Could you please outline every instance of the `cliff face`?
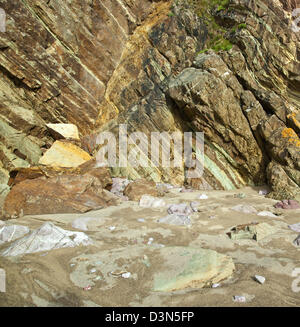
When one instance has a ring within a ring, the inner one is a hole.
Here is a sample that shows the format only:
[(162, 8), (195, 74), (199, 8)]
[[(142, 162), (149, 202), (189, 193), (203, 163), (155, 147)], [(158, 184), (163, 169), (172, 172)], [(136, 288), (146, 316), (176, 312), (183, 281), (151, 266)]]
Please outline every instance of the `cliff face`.
[[(0, 161), (0, 182), (5, 193), (8, 173), (11, 169), (36, 164), (44, 150), (54, 142), (46, 128), (45, 123), (71, 122), (79, 127), (85, 149), (96, 155), (97, 149), (95, 138), (100, 131), (108, 130), (117, 133), (119, 124), (128, 123), (128, 132), (141, 131), (148, 133), (155, 131), (166, 131), (170, 132), (201, 131), (205, 132), (205, 170), (202, 178), (187, 181), (195, 187), (201, 188), (230, 189), (250, 184), (270, 183), (273, 190), (270, 196), (279, 198), (298, 197), (300, 181), (300, 108), (300, 34), (292, 30), (292, 10), (300, 6), (296, 0), (286, 1), (269, 0), (191, 1), (110, 0), (92, 1), (30, 0), (0, 2), (7, 15), (6, 33), (0, 33)], [(181, 184), (185, 177), (184, 169), (130, 168), (114, 169), (113, 173), (131, 178), (142, 176)]]

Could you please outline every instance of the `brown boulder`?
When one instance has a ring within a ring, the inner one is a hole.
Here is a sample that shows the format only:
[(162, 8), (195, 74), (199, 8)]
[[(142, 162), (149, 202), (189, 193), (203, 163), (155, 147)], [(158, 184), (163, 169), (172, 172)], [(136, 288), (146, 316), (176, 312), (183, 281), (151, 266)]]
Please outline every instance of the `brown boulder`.
[(15, 218), (23, 215), (49, 214), (68, 213), (82, 213), (108, 206), (117, 204), (115, 196), (111, 194), (107, 191), (102, 189), (102, 185), (98, 178), (88, 174), (83, 175), (64, 175), (47, 178), (45, 176), (33, 179), (24, 180), (13, 186), (6, 198), (4, 204), (3, 213), (5, 218)]
[(7, 184), (11, 187), (23, 181), (30, 179), (35, 179), (40, 177), (51, 178), (56, 176), (67, 175), (83, 175), (87, 174), (96, 177), (101, 184), (103, 188), (110, 189), (112, 184), (112, 180), (109, 169), (105, 167), (97, 167), (97, 163), (95, 159), (92, 159), (75, 168), (69, 168), (46, 166), (37, 166), (26, 168), (16, 168), (10, 172), (10, 178)]
[(153, 181), (149, 181), (144, 179), (139, 179), (127, 185), (124, 191), (124, 195), (128, 197), (130, 201), (139, 201), (143, 195), (147, 194), (155, 197), (159, 196), (158, 189), (157, 191), (156, 185)]

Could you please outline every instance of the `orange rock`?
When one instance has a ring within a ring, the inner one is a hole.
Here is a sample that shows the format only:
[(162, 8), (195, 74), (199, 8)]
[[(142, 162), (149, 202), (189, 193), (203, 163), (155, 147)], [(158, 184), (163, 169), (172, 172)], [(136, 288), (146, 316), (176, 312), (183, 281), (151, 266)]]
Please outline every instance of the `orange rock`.
[(64, 213), (81, 213), (115, 204), (117, 203), (116, 197), (107, 191), (102, 189), (102, 184), (98, 178), (89, 174), (83, 175), (64, 175), (47, 178), (46, 176), (33, 179), (24, 180), (12, 187), (4, 202), (3, 213), (6, 218), (15, 218), (23, 215), (51, 214)]
[(159, 195), (156, 186), (155, 182), (146, 180), (144, 179), (139, 179), (127, 185), (124, 191), (124, 195), (128, 197), (130, 201), (139, 201), (143, 195), (147, 194), (155, 197)]

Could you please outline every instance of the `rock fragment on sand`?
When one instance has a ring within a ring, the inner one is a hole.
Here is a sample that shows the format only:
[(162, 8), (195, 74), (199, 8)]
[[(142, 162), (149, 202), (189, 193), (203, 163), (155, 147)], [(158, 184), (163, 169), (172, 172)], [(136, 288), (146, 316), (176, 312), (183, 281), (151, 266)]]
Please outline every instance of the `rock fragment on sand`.
[(166, 216), (157, 220), (159, 221), (157, 222), (161, 223), (180, 226), (187, 225), (185, 226), (191, 225), (191, 221), (190, 217), (186, 215), (170, 214)]
[(166, 204), (164, 200), (159, 198), (148, 195), (143, 195), (140, 200), (139, 205), (140, 206), (146, 208), (161, 208), (166, 206)]
[(300, 223), (295, 223), (297, 224), (288, 225), (289, 228), (294, 231), (300, 233)]
[(278, 216), (269, 211), (260, 211), (262, 212), (258, 212), (257, 215), (262, 216), (270, 217), (274, 218), (278, 218)]
[(298, 201), (294, 200), (282, 200), (284, 201), (277, 202), (274, 206), (275, 208), (288, 209), (300, 209), (300, 205)]
[(300, 235), (298, 235), (298, 236), (293, 242), (294, 245), (298, 247), (299, 245), (300, 247)]
[(255, 275), (254, 278), (258, 283), (263, 284), (265, 283), (266, 278), (262, 276), (258, 275)]
[(52, 250), (62, 248), (79, 246), (80, 245), (84, 245), (84, 246), (92, 244), (91, 239), (85, 234), (81, 232), (76, 232), (68, 231), (54, 225), (53, 223), (47, 222), (37, 229), (32, 232), (28, 235), (21, 238), (12, 243), (8, 248), (1, 252), (1, 256), (15, 256), (23, 254), (33, 253)]
[(154, 291), (167, 292), (185, 289), (188, 288), (200, 288), (218, 283), (223, 280), (231, 276), (235, 268), (232, 258), (212, 250), (206, 249), (187, 247), (167, 247), (160, 249), (160, 254), (163, 264), (160, 270), (154, 276)]
[(247, 239), (253, 239), (257, 241), (259, 241), (268, 236), (275, 233), (276, 229), (268, 224), (266, 223), (249, 223), (251, 224), (247, 224), (239, 225), (231, 229), (231, 231), (227, 234), (232, 240)]
[(234, 198), (238, 198), (243, 199), (247, 196), (246, 195), (245, 193), (237, 193), (239, 194), (234, 194)]
[(199, 197), (199, 199), (204, 200), (208, 199), (208, 196), (205, 194), (201, 194)]
[(238, 296), (234, 296), (233, 299), (234, 302), (242, 303), (246, 302), (246, 297), (245, 296), (241, 296), (237, 295)]
[(192, 209), (191, 208), (188, 204), (184, 203), (180, 203), (182, 204), (173, 204), (169, 206), (168, 210), (167, 210), (169, 214), (187, 215), (191, 214), (192, 213)]
[(10, 226), (6, 226), (0, 227), (0, 245), (6, 242), (10, 242), (22, 237), (30, 232), (29, 228), (25, 226), (19, 225), (8, 225)]
[(243, 213), (248, 214), (256, 214), (257, 212), (257, 211), (253, 206), (240, 204), (238, 205), (237, 205), (231, 208), (232, 210)]

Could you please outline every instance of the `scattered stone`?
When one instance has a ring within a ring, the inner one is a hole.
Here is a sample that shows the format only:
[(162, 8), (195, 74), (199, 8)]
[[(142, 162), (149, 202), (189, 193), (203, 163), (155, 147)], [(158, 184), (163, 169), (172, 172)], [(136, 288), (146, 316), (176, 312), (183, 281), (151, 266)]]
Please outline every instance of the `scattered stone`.
[(185, 215), (171, 214), (159, 219), (157, 222), (166, 224), (182, 226), (180, 225), (191, 225), (191, 221), (189, 216)]
[(298, 201), (294, 200), (282, 200), (284, 201), (277, 202), (274, 206), (275, 208), (290, 209), (300, 209), (300, 205)]
[(153, 238), (149, 238), (148, 243), (146, 244), (151, 245), (154, 240)]
[(140, 218), (136, 221), (141, 222), (145, 222), (145, 219), (144, 218)]
[(266, 190), (260, 190), (259, 193), (259, 195), (263, 195), (264, 196), (268, 194), (269, 192)]
[(257, 214), (257, 211), (253, 206), (240, 204), (241, 205), (237, 205), (231, 208), (232, 210), (240, 212), (247, 214)]
[(148, 208), (161, 208), (166, 206), (166, 204), (164, 200), (159, 198), (154, 197), (149, 195), (143, 195), (140, 200), (139, 204), (141, 207)]
[(88, 291), (92, 289), (93, 288), (89, 285), (85, 287), (84, 286), (83, 290)]
[(254, 278), (258, 283), (263, 284), (264, 284), (266, 279), (265, 278), (265, 277), (257, 275), (255, 275)]
[(116, 228), (116, 226), (112, 226), (108, 227), (109, 230), (114, 231)]
[(128, 197), (130, 201), (139, 201), (144, 194), (156, 197), (158, 196), (158, 190), (157, 190), (155, 182), (146, 180), (147, 179), (138, 179), (128, 184), (124, 190), (124, 195)]
[(235, 268), (233, 261), (230, 257), (216, 252), (216, 251), (198, 248), (184, 247), (166, 247), (159, 250), (162, 258), (162, 269), (154, 275), (154, 291), (167, 292), (185, 289), (188, 288), (200, 288), (217, 283), (231, 276)]
[(300, 233), (300, 223), (295, 223), (297, 224), (289, 225), (288, 226), (289, 228), (294, 231)]
[(298, 235), (298, 236), (293, 242), (294, 245), (296, 246), (300, 246), (300, 235)]
[(205, 194), (201, 194), (199, 197), (199, 199), (206, 200), (204, 199), (208, 199), (208, 196)]
[(253, 239), (257, 241), (259, 241), (268, 236), (276, 232), (276, 229), (266, 223), (260, 223), (254, 222), (249, 224), (239, 225), (235, 227), (228, 233), (227, 234), (232, 240), (247, 239)]
[(59, 141), (55, 141), (51, 148), (45, 152), (43, 156), (39, 159), (39, 164), (43, 165), (63, 167), (77, 167), (86, 162), (92, 159), (90, 155), (86, 152), (77, 146), (71, 143), (63, 142)]
[(84, 246), (92, 244), (91, 239), (85, 234), (81, 232), (76, 232), (68, 231), (54, 225), (53, 223), (47, 222), (37, 229), (32, 232), (28, 235), (23, 237), (20, 239), (13, 242), (8, 248), (1, 252), (1, 256), (15, 256), (23, 254), (33, 253), (52, 250), (62, 248), (79, 246), (80, 245), (84, 245)]
[(94, 273), (98, 270), (94, 268), (90, 270), (90, 273)]
[(131, 277), (131, 273), (129, 272), (125, 272), (127, 273), (124, 273), (120, 276), (123, 276), (121, 277), (127, 279)]
[(86, 231), (88, 230), (87, 223), (92, 220), (96, 220), (96, 218), (86, 217), (76, 218), (72, 223), (72, 226), (73, 228), (81, 230)]
[(191, 188), (182, 188), (180, 192), (183, 193), (188, 193), (195, 192), (195, 190)]
[(46, 124), (47, 127), (52, 135), (56, 140), (63, 139), (69, 139), (80, 140), (78, 129), (76, 125), (72, 124), (65, 124), (60, 123), (56, 124)]
[(258, 212), (257, 215), (261, 216), (265, 216), (274, 218), (278, 218), (279, 217), (271, 212), (267, 211), (260, 211), (262, 212)]
[(221, 284), (219, 283), (214, 283), (213, 285), (212, 283), (212, 288), (216, 288), (220, 287)]
[(10, 242), (22, 237), (30, 232), (30, 230), (28, 227), (20, 225), (12, 225), (8, 226), (0, 227), (0, 244), (2, 244), (6, 242)]
[(192, 212), (192, 208), (191, 210), (190, 206), (185, 203), (180, 203), (182, 204), (174, 204), (170, 205), (167, 211), (170, 214), (187, 215), (191, 214)]
[(246, 195), (245, 193), (237, 193), (239, 194), (234, 194), (234, 198), (238, 198), (243, 199), (247, 196)]
[(244, 296), (234, 296), (233, 299), (234, 303), (235, 302), (241, 303), (246, 302), (246, 297)]
[(197, 206), (201, 205), (200, 204), (199, 202), (195, 201), (194, 201), (190, 203), (190, 207), (191, 207), (193, 212), (198, 212), (198, 210)]
[[(112, 186), (110, 191), (114, 194), (118, 196), (123, 197), (124, 196), (123, 192), (127, 185), (131, 183), (132, 182), (125, 178), (112, 178)], [(126, 198), (128, 198), (127, 196)]]

